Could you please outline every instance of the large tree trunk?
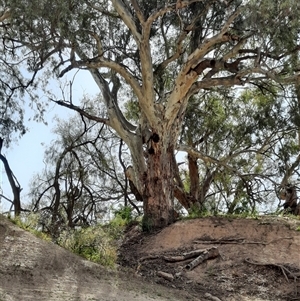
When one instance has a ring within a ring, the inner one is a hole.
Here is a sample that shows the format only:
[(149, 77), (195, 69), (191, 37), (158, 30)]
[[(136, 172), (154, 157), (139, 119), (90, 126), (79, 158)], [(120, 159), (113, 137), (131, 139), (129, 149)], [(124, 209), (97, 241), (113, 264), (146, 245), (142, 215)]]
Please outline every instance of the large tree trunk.
[(170, 146), (164, 146), (162, 141), (158, 141), (154, 139), (151, 139), (150, 144), (151, 144), (148, 150), (149, 155), (147, 161), (147, 171), (144, 177), (144, 192), (143, 196), (144, 200), (144, 215), (143, 224), (144, 230), (153, 230), (164, 227), (174, 222), (175, 218), (174, 209), (174, 178), (173, 155), (174, 147)]

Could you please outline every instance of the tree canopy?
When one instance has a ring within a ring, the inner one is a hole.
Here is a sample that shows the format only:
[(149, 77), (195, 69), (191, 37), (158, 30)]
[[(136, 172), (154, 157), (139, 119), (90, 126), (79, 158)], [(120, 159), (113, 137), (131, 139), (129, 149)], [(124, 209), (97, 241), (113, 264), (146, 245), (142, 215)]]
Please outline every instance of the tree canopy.
[[(254, 87), (267, 94), (273, 94), (286, 89), (290, 91), (299, 84), (299, 3), (295, 0), (206, 0), (168, 1), (126, 0), (78, 1), (74, 0), (54, 1), (20, 1), (10, 0), (1, 2), (3, 13), (1, 19), (2, 61), (7, 67), (0, 72), (7, 74), (2, 79), (3, 88), (15, 91), (9, 83), (23, 92), (31, 85), (37, 84), (36, 78), (41, 75), (46, 88), (48, 79), (54, 74), (59, 78), (64, 77), (70, 70), (79, 69), (90, 73), (101, 91), (99, 99), (106, 108), (99, 114), (87, 110), (85, 105), (73, 103), (71, 99), (48, 98), (60, 105), (76, 111), (83, 116), (112, 128), (130, 149), (132, 170), (131, 180), (144, 202), (144, 226), (151, 228), (162, 227), (174, 221), (174, 196), (186, 208), (200, 201), (199, 184), (196, 157), (208, 163), (212, 155), (220, 168), (213, 170), (206, 167), (207, 177), (202, 186), (202, 195), (217, 174), (222, 177), (220, 170), (226, 166), (223, 149), (228, 150), (227, 159), (235, 160), (231, 171), (236, 174), (247, 158), (236, 158), (230, 153), (238, 151), (240, 137), (247, 141), (246, 148), (257, 147), (257, 154), (264, 153), (272, 146), (272, 123), (283, 122), (280, 118), (281, 109), (267, 97), (256, 100), (252, 92), (243, 91)], [(189, 167), (194, 169), (189, 196), (183, 189), (175, 156), (176, 149), (188, 153)], [(210, 154), (201, 141), (202, 137), (206, 142), (210, 132), (220, 124), (225, 126), (219, 131), (214, 131), (214, 151)], [(127, 103), (134, 111), (136, 119), (129, 119), (124, 110)], [(242, 106), (237, 108), (225, 102), (234, 101), (237, 96)], [(2, 99), (12, 105), (16, 104), (15, 98)], [(262, 116), (272, 115), (266, 125)], [(253, 169), (259, 168), (259, 157), (254, 163)], [(29, 80), (24, 81), (24, 67)], [(232, 129), (237, 127), (234, 138), (231, 134)], [(213, 116), (210, 120), (201, 116)], [(193, 115), (199, 111), (198, 119)]]

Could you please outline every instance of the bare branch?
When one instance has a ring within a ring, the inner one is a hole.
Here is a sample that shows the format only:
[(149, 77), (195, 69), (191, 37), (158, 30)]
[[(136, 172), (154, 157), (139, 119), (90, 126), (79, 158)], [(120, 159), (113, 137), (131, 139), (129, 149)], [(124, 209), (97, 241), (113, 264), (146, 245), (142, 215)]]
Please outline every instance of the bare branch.
[(56, 100), (52, 99), (50, 100), (61, 106), (68, 108), (77, 112), (81, 115), (91, 120), (108, 125), (110, 125), (110, 121), (107, 119), (98, 117), (94, 115), (92, 115), (86, 112), (84, 108), (81, 108), (71, 103), (66, 102), (61, 100)]
[(0, 22), (2, 22), (10, 18), (11, 16), (11, 14), (10, 9), (6, 9), (0, 17)]
[(118, 13), (126, 25), (130, 30), (132, 32), (133, 36), (137, 43), (138, 44), (140, 43), (141, 39), (141, 35), (138, 31), (133, 17), (124, 4), (119, 0), (112, 0), (112, 3)]
[(145, 21), (145, 19), (143, 14), (141, 10), (137, 1), (135, 0), (130, 0), (132, 4), (138, 18), (142, 25)]

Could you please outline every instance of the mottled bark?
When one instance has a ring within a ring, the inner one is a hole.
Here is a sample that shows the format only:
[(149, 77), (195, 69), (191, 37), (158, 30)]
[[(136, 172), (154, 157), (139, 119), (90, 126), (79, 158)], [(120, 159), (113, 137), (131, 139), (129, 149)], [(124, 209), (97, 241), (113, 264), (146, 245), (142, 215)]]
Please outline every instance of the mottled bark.
[(144, 181), (145, 185), (143, 197), (144, 197), (144, 216), (143, 225), (145, 230), (151, 230), (164, 227), (174, 222), (175, 221), (174, 206), (174, 177), (173, 156), (174, 148), (170, 145), (167, 147), (163, 145), (163, 141), (159, 140), (159, 136), (153, 136), (148, 150), (149, 154), (147, 161), (147, 171), (144, 177)]

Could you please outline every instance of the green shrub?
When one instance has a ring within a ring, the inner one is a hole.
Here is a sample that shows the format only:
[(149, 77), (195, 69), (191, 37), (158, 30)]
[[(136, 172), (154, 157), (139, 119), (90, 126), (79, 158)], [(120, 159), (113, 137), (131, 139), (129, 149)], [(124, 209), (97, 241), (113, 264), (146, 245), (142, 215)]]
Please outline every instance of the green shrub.
[(104, 226), (107, 232), (113, 239), (118, 240), (122, 238), (125, 228), (132, 223), (137, 222), (136, 218), (134, 218), (132, 212), (132, 208), (127, 206), (121, 206), (117, 209), (113, 210), (114, 217), (111, 219), (109, 223)]
[(107, 266), (113, 267), (117, 259), (117, 247), (114, 239), (104, 230), (102, 226), (98, 225), (96, 226), (92, 226), (76, 230), (68, 230), (63, 232), (60, 236), (58, 240), (58, 244), (63, 247), (83, 257), (88, 260)]
[(40, 217), (38, 213), (22, 213), (20, 216), (12, 218), (9, 215), (8, 217), (13, 223), (22, 229), (27, 231), (33, 234), (39, 238), (47, 241), (51, 241), (51, 237), (47, 234), (43, 232), (39, 229), (39, 221)]
[(192, 219), (196, 218), (209, 216), (211, 215), (209, 211), (205, 208), (200, 208), (197, 204), (193, 204), (189, 210), (188, 209), (188, 214), (187, 219)]
[(132, 221), (133, 219), (132, 212), (132, 208), (128, 206), (120, 206), (119, 209), (117, 209), (113, 211), (114, 215), (114, 219), (119, 219), (119, 221), (123, 220), (123, 223), (128, 223)]

